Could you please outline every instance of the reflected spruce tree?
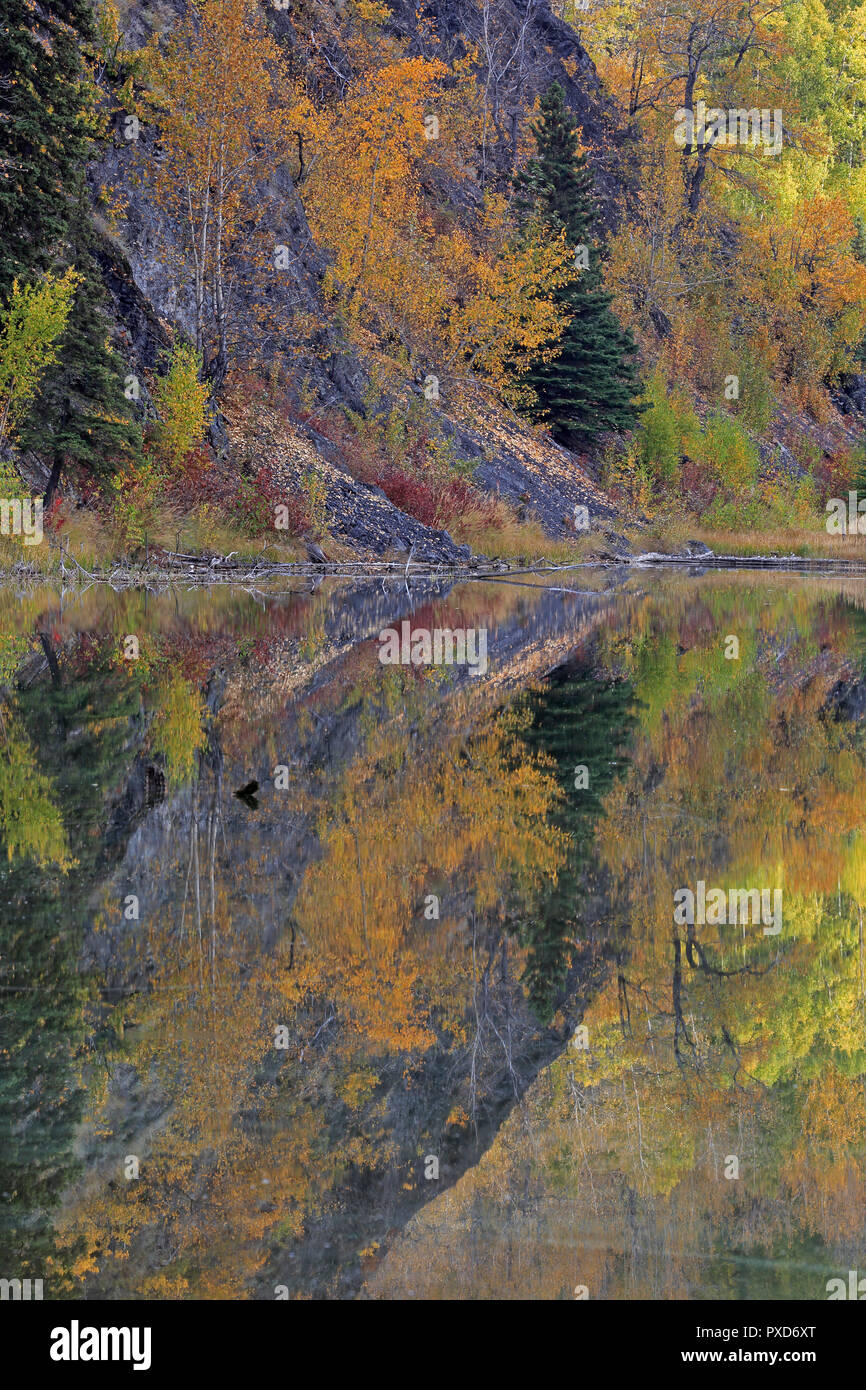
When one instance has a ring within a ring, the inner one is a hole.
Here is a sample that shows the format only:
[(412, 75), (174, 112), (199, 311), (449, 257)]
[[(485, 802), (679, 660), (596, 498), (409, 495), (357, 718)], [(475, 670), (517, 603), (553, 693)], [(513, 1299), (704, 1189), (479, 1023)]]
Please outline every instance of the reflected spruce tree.
[(73, 1147), (84, 1098), (84, 1068), (100, 1045), (89, 1036), (87, 1009), (90, 987), (79, 966), (88, 899), (102, 866), (106, 801), (129, 765), (130, 716), (138, 709), (138, 695), (108, 670), (94, 670), (74, 680), (64, 676), (49, 639), (45, 637), (47, 675), (0, 708), (0, 840), (0, 1099), (6, 1131), (0, 1150), (0, 1249), (3, 1269), (9, 1276), (44, 1278), (46, 1299), (69, 1293), (59, 1272), (51, 1273), (48, 1261), (54, 1249), (52, 1211), (80, 1168)]
[(532, 1008), (541, 1022), (549, 1024), (562, 997), (572, 948), (581, 924), (581, 902), (596, 824), (603, 813), (604, 796), (628, 766), (628, 745), (637, 721), (635, 696), (630, 682), (604, 679), (594, 675), (590, 661), (573, 661), (553, 671), (544, 688), (530, 692), (524, 699), (532, 720), (522, 739), (532, 755), (541, 753), (554, 760), (563, 797), (553, 815), (554, 824), (569, 835), (571, 848), (557, 880), (536, 912), (520, 923), (519, 937), (528, 948), (528, 960), (523, 979)]

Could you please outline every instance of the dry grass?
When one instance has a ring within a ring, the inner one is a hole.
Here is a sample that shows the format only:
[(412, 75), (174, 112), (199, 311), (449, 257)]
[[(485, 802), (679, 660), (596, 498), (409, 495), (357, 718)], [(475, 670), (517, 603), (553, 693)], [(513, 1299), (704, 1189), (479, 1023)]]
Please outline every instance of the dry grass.
[(829, 535), (824, 528), (817, 526), (813, 528), (799, 527), (782, 530), (761, 531), (755, 530), (715, 531), (698, 526), (669, 528), (664, 536), (674, 548), (680, 549), (687, 539), (701, 540), (717, 553), (747, 556), (788, 556), (793, 555), (809, 558), (866, 561), (866, 535)]
[[(653, 550), (682, 553), (688, 540), (702, 541), (718, 554), (750, 556), (795, 556), (866, 562), (866, 535), (831, 536), (820, 526), (768, 531), (717, 531), (668, 518), (646, 528), (622, 527), (634, 552)], [(447, 527), (456, 542), (493, 559), (564, 564), (586, 562), (610, 550), (604, 539), (589, 532), (562, 540), (551, 539), (537, 521), (519, 521), (513, 509), (499, 501), (491, 522), (490, 509), (477, 513), (470, 510)], [(283, 534), (252, 539), (206, 507), (186, 516), (167, 506), (157, 514), (148, 536), (150, 547), (206, 556), (235, 554), (236, 559), (253, 561), (261, 555), (276, 562), (295, 562), (308, 558), (303, 540)], [(60, 560), (56, 540), (62, 536), (65, 550), (86, 570), (105, 570), (121, 559), (143, 559), (143, 548), (125, 543), (114, 527), (86, 507), (67, 512), (59, 532), (46, 532), (42, 544), (25, 546), (21, 538), (0, 535), (0, 570), (7, 571), (23, 562), (45, 576), (60, 576)], [(327, 536), (322, 539), (323, 549), (332, 563), (359, 559), (357, 552)]]
[(213, 509), (205, 506), (188, 515), (168, 507), (160, 511), (148, 536), (149, 544), (159, 546), (167, 550), (199, 555), (227, 555), (233, 552), (240, 560), (254, 560), (267, 547), (268, 558), (281, 561), (294, 561), (307, 558), (303, 542), (284, 533), (274, 533), (274, 538), (264, 537), (251, 538), (222, 517)]
[(497, 502), (490, 520), (490, 507), (479, 513), (471, 510), (448, 524), (448, 531), (457, 543), (469, 545), (475, 553), (481, 553), (493, 559), (519, 559), (565, 563), (591, 558), (592, 553), (603, 548), (599, 540), (588, 535), (575, 535), (573, 539), (559, 540), (551, 538), (538, 521), (520, 521), (511, 507), (502, 502)]
[[(63, 525), (56, 531), (46, 531), (41, 544), (25, 546), (19, 537), (0, 535), (0, 569), (7, 570), (23, 562), (45, 575), (60, 575), (59, 543), (62, 538), (65, 553), (89, 572), (97, 568), (104, 571), (122, 559), (143, 558), (144, 547), (124, 540), (115, 527), (101, 519), (96, 512), (81, 507), (64, 516)], [(233, 551), (239, 560), (256, 560), (263, 552), (273, 561), (294, 562), (307, 559), (304, 543), (293, 537), (279, 535), (279, 539), (251, 538), (230, 524), (206, 512), (185, 516), (168, 507), (158, 512), (148, 533), (148, 547), (199, 555), (227, 555)], [(327, 551), (336, 560), (343, 558), (344, 548), (325, 541)]]
[[(60, 531), (66, 550), (86, 569), (109, 563), (117, 551), (111, 533), (95, 512), (82, 508), (72, 512)], [(0, 568), (7, 569), (24, 562), (43, 574), (60, 574), (60, 562), (57, 533), (46, 530), (40, 543), (36, 545), (24, 545), (23, 539), (12, 536), (0, 536)]]
[[(447, 527), (457, 544), (468, 544), (474, 552), (495, 559), (566, 564), (589, 560), (609, 549), (600, 537), (585, 534), (562, 540), (552, 539), (537, 521), (519, 521), (511, 510), (500, 504), (494, 522), (470, 511)], [(25, 547), (20, 538), (0, 536), (0, 570), (7, 570), (25, 562), (43, 575), (60, 576), (59, 537), (63, 539), (65, 551), (87, 571), (105, 570), (122, 560), (142, 560), (144, 547), (125, 541), (116, 528), (100, 519), (96, 512), (80, 509), (70, 514), (58, 532), (46, 532), (42, 544)], [(261, 555), (276, 562), (296, 562), (308, 559), (303, 540), (275, 533), (275, 538), (250, 538), (208, 510), (186, 516), (164, 507), (147, 530), (151, 556), (156, 548), (197, 555), (234, 555), (236, 559), (253, 561)], [(329, 562), (336, 563), (359, 559), (357, 551), (327, 535), (320, 542)], [(397, 553), (381, 558), (401, 558)]]

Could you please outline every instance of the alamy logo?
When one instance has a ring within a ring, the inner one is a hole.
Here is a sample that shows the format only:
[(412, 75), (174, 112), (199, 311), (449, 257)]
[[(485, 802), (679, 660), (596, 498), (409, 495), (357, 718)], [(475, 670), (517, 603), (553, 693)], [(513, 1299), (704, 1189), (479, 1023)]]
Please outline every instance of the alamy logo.
[(34, 499), (0, 499), (0, 534), (5, 536), (14, 535), (23, 535), (25, 545), (35, 545), (41, 543), (43, 536), (43, 502), (41, 498)]
[(51, 1333), (50, 1358), (55, 1361), (132, 1361), (134, 1370), (148, 1370), (151, 1364), (151, 1327), (80, 1327), (78, 1320), (72, 1320), (70, 1327), (55, 1327)]
[(438, 629), (412, 628), (409, 620), (403, 620), (399, 634), (393, 627), (379, 632), (379, 659), (382, 664), (445, 665), (467, 665), (472, 675), (484, 675), (487, 670), (487, 629)]
[(858, 1279), (858, 1271), (849, 1269), (847, 1289), (843, 1278), (833, 1278), (827, 1281), (826, 1288), (829, 1301), (840, 1300), (853, 1300), (862, 1301), (866, 1300), (866, 1278)]
[(844, 499), (832, 498), (827, 501), (825, 509), (828, 514), (825, 525), (827, 533), (832, 535), (857, 534), (866, 534), (866, 497), (858, 499), (858, 492), (851, 490), (848, 495), (847, 508)]
[(16, 1301), (43, 1300), (43, 1279), (32, 1280), (28, 1278), (22, 1280), (18, 1278), (9, 1279), (3, 1278), (0, 1282), (0, 1301), (12, 1300)]
[(675, 113), (674, 141), (679, 148), (691, 147), (724, 146), (732, 147), (741, 144), (761, 145), (765, 156), (781, 153), (783, 137), (782, 109), (754, 108), (708, 108), (704, 100), (699, 100), (694, 110), (679, 107)]
[(778, 935), (782, 927), (782, 890), (730, 889), (727, 894), (722, 888), (707, 888), (704, 881), (697, 881), (695, 892), (685, 886), (674, 891), (674, 922), (679, 925), (719, 925), (743, 923), (762, 924), (764, 935)]

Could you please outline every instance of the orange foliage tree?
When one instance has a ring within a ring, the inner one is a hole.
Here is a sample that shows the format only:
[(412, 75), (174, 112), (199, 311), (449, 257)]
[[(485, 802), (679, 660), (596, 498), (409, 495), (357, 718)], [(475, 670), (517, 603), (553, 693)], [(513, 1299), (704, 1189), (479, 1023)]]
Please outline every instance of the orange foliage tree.
[(746, 226), (743, 261), (743, 286), (754, 325), (766, 327), (778, 345), (780, 364), (786, 376), (800, 380), (819, 379), (852, 368), (853, 356), (866, 331), (866, 267), (853, 255), (854, 222), (840, 197), (817, 194), (798, 207), (792, 215), (770, 214)]
[(445, 220), (427, 189), (442, 176), (465, 180), (469, 177), (468, 144), (478, 97), (470, 62), (461, 60), (449, 68), (437, 57), (410, 56), (381, 39), (375, 43), (368, 30), (350, 48), (357, 68), (339, 103), (304, 112), (300, 123), (305, 156), (304, 199), (313, 234), (334, 255), (327, 281), (356, 340), (383, 339), (395, 345), (398, 358), (434, 360), (451, 372), (481, 371), (498, 388), (504, 387), (516, 361), (557, 336), (561, 326), (550, 293), (565, 275), (567, 253), (562, 242), (539, 237), (515, 240), (504, 199), (487, 196), (476, 216)]

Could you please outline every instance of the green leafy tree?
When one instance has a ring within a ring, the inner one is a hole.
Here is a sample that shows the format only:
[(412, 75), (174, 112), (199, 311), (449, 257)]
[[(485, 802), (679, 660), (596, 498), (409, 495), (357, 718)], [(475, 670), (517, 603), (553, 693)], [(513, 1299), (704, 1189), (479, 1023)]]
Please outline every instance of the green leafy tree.
[(70, 269), (61, 277), (46, 276), (41, 283), (23, 286), (14, 280), (8, 307), (0, 316), (0, 446), (14, 433), (18, 422), (26, 411), (47, 369), (57, 361), (57, 344), (65, 329), (79, 276)]
[(555, 82), (541, 100), (541, 118), (531, 126), (538, 152), (515, 180), (517, 209), (526, 230), (539, 224), (554, 234), (563, 232), (575, 258), (575, 276), (553, 293), (567, 320), (555, 357), (536, 361), (523, 378), (535, 402), (529, 408), (534, 418), (547, 424), (559, 442), (580, 447), (592, 442), (601, 431), (634, 427), (639, 409), (633, 398), (641, 394), (633, 359), (637, 348), (630, 331), (621, 326), (610, 309), (611, 297), (603, 288), (597, 250), (590, 240), (594, 217), (591, 174), (584, 155), (579, 153), (575, 120), (565, 106), (563, 89)]

